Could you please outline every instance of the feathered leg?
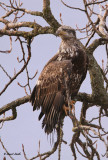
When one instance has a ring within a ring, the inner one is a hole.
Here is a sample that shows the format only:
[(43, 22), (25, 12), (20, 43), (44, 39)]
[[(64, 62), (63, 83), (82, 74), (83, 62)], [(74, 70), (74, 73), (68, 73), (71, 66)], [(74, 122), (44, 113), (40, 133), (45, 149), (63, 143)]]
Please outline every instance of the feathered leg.
[(68, 106), (67, 108), (64, 104), (63, 109), (64, 111), (67, 116), (69, 112), (69, 116), (72, 112), (72, 110), (74, 110), (75, 106), (74, 108), (75, 101), (71, 100), (71, 94), (70, 96), (69, 92), (70, 94), (68, 85), (69, 81), (69, 77), (67, 76), (66, 75), (65, 80), (66, 94), (67, 98)]

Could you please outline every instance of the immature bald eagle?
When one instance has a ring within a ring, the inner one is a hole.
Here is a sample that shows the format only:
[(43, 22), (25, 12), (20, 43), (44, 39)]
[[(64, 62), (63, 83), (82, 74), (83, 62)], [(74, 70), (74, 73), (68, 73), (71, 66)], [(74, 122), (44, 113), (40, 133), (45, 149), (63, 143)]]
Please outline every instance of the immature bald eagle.
[[(48, 63), (45, 66), (43, 70), (40, 75), (36, 85), (33, 90), (30, 100), (33, 106), (33, 110), (39, 109), (41, 106), (41, 112), (39, 116), (39, 121), (43, 116), (42, 128), (44, 128), (46, 133), (48, 134), (52, 132), (56, 127), (56, 125), (61, 123), (61, 119), (65, 117), (66, 110), (63, 108), (68, 108), (68, 104), (69, 98), (73, 99), (77, 94), (79, 89), (82, 83), (85, 78), (87, 70), (87, 56), (85, 52), (84, 48), (80, 41), (76, 38), (76, 33), (74, 29), (68, 26), (62, 26), (60, 27), (59, 27), (56, 33), (57, 35), (61, 37), (62, 41), (58, 51), (56, 55), (50, 59)], [(67, 92), (69, 94), (68, 98)]]

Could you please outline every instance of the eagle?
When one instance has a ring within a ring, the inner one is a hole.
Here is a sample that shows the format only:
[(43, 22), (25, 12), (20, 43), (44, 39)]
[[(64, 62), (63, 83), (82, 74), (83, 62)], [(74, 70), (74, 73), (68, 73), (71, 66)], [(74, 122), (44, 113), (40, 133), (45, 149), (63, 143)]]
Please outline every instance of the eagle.
[(62, 119), (69, 114), (70, 107), (69, 105), (74, 98), (77, 94), (80, 88), (80, 87), (86, 76), (88, 63), (88, 58), (83, 45), (82, 44), (76, 37), (76, 33), (75, 29), (74, 29), (69, 26), (68, 26), (62, 25), (64, 26), (61, 26), (57, 29), (56, 34), (58, 36), (62, 39), (58, 52), (50, 59), (43, 69), (33, 90), (30, 99), (30, 101), (33, 107), (33, 111), (37, 110), (41, 108), (41, 110), (40, 114), (38, 118), (40, 120), (43, 116), (42, 127), (43, 128), (44, 128), (45, 133), (49, 134), (53, 132), (56, 128), (62, 121)]

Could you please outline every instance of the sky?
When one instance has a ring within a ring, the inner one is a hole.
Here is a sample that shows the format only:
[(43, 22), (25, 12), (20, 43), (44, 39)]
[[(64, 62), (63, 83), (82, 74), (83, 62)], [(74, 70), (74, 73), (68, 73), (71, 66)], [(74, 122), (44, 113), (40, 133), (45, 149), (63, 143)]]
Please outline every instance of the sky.
[[(28, 158), (33, 158), (31, 157), (36, 156), (39, 150), (39, 140), (40, 142), (40, 153), (47, 152), (45, 151), (51, 150), (52, 146), (50, 143), (50, 137), (47, 137), (44, 132), (41, 128), (41, 122), (43, 121), (38, 121), (38, 116), (40, 111), (33, 112), (33, 109), (30, 103), (27, 103), (17, 108), (17, 118), (14, 120), (9, 122), (5, 122), (3, 127), (0, 131), (0, 136), (3, 142), (9, 153), (22, 153), (18, 156), (12, 156), (16, 160), (23, 160), (24, 158), (22, 150), (22, 144), (24, 145), (26, 154)], [(53, 56), (55, 55), (59, 47), (61, 40), (53, 35), (40, 35), (35, 37), (32, 44), (31, 48), (32, 56), (28, 67), (31, 78), (38, 69), (38, 73), (35, 79), (31, 81), (31, 88), (33, 89), (39, 76), (39, 75), (47, 61)], [(68, 25), (76, 29), (76, 23), (79, 27), (83, 27), (86, 23), (87, 19), (84, 13), (70, 9), (64, 6), (59, 0), (54, 0), (56, 1), (51, 0), (51, 6), (52, 12), (57, 20), (61, 23), (60, 20), (60, 12), (62, 15), (63, 24)], [(14, 76), (14, 68), (17, 72), (22, 66), (22, 64), (18, 64), (17, 57), (21, 58), (22, 56), (20, 47), (18, 42), (15, 42), (15, 37), (13, 37), (13, 43), (12, 52), (9, 54), (4, 54), (0, 53), (0, 63), (6, 70), (10, 76)], [(26, 84), (26, 77), (24, 72), (14, 81), (2, 95), (0, 98), (0, 107), (1, 107), (10, 102), (18, 98), (25, 96), (25, 91), (16, 84), (19, 82), (23, 85)], [(72, 132), (72, 122), (67, 116), (64, 121), (64, 125), (63, 129), (64, 133), (64, 140), (67, 141), (67, 145), (63, 144), (62, 143), (61, 160), (67, 160), (65, 159), (72, 160), (72, 153), (70, 149), (69, 145), (71, 141), (73, 133)], [(23, 4), (23, 8), (27, 8), (29, 10), (42, 11), (42, 0), (29, 0), (31, 1), (22, 0)], [(106, 64), (106, 58), (105, 51), (104, 47), (100, 47), (95, 51), (94, 56), (98, 62), (99, 65), (102, 66), (102, 58)], [(29, 15), (26, 15), (20, 20), (25, 21), (35, 21), (41, 25), (46, 27), (47, 23), (41, 18)], [(80, 93), (81, 92), (91, 93), (91, 88), (89, 74), (87, 76), (80, 89)], [(9, 48), (9, 37), (5, 36), (0, 37), (0, 50), (5, 50)], [(9, 80), (0, 68), (0, 89), (1, 91)], [(94, 116), (98, 115), (99, 107), (93, 107), (93, 110), (91, 107), (87, 113), (87, 119), (90, 120)], [(75, 106), (75, 111), (78, 119), (80, 117), (81, 103), (77, 102)], [(76, 2), (67, 0), (66, 3), (72, 6), (76, 6), (76, 7), (80, 6), (83, 8), (81, 1)], [(2, 160), (5, 152), (0, 144), (0, 160)], [(53, 160), (57, 159), (58, 153), (59, 152), (55, 152), (48, 160)], [(104, 154), (105, 150), (102, 150), (101, 147), (105, 148), (100, 141), (98, 147), (98, 148), (101, 153)], [(77, 31), (77, 37), (79, 38), (83, 35)], [(4, 13), (0, 7), (0, 18)], [(86, 160), (84, 159), (78, 153), (78, 158), (81, 160)], [(5, 114), (7, 116), (11, 115), (11, 110)], [(103, 121), (104, 126), (107, 126), (105, 118)], [(0, 2), (7, 2), (7, 0), (0, 0)], [(87, 41), (82, 41), (83, 45)], [(7, 160), (11, 159), (7, 156), (6, 156)], [(0, 29), (2, 26), (0, 22)], [(55, 135), (55, 141), (56, 139), (56, 133)], [(101, 158), (104, 160), (107, 158)], [(25, 50), (27, 54), (27, 50), (25, 49)]]

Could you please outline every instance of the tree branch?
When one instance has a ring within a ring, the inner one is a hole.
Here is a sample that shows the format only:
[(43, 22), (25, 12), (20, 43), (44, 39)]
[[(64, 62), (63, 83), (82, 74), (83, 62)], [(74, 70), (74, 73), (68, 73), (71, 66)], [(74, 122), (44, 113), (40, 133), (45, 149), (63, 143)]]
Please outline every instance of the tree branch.
[(28, 10), (24, 8), (16, 8), (16, 10), (21, 11), (23, 12), (31, 15), (43, 17), (43, 13), (38, 11), (34, 11)]
[(108, 43), (108, 39), (106, 38), (98, 38), (100, 39), (95, 39), (87, 48), (87, 50), (86, 48), (87, 53), (93, 54), (93, 53), (97, 47), (99, 47), (101, 45), (106, 45), (104, 44)]
[(7, 118), (2, 118), (0, 119), (0, 123), (6, 121), (8, 121), (16, 119), (17, 115), (17, 113), (16, 108), (12, 108), (12, 116), (6, 117)]
[(15, 100), (10, 103), (6, 104), (6, 105), (1, 107), (0, 110), (0, 115), (1, 115), (5, 112), (11, 110), (9, 109), (15, 108), (19, 106), (28, 102), (29, 102), (30, 96), (30, 95), (26, 96), (25, 96), (16, 100)]
[(56, 31), (59, 26), (60, 28), (60, 25), (53, 15), (50, 8), (50, 0), (43, 0), (43, 17), (52, 28), (53, 26), (54, 31)]
[(93, 2), (87, 3), (86, 6), (97, 4), (103, 3), (107, 1), (108, 1), (108, 0), (102, 0), (104, 1)]
[[(40, 34), (55, 34), (55, 32), (53, 28), (49, 27), (42, 27), (34, 23), (34, 25), (32, 21), (32, 23), (27, 22), (29, 23), (23, 22), (25, 23), (21, 22), (23, 23), (16, 24), (16, 28), (20, 27), (18, 26), (22, 27), (26, 27), (35, 28), (33, 30), (29, 32), (24, 31), (20, 31), (16, 30), (18, 31), (5, 29), (0, 29), (0, 37), (1, 35), (4, 36), (2, 35), (15, 36), (19, 36), (27, 39), (29, 37), (34, 37)], [(13, 28), (15, 25), (14, 23), (14, 25)], [(12, 27), (11, 24), (10, 26)]]
[(4, 23), (6, 26), (4, 27), (5, 31), (7, 29), (13, 29), (23, 27), (35, 28), (39, 29), (37, 28), (42, 27), (40, 25), (35, 22), (16, 22), (16, 23), (8, 21), (8, 20), (1, 18), (0, 17), (0, 22)]
[(107, 107), (106, 105), (108, 105), (108, 96), (106, 91), (104, 87), (104, 80), (102, 76), (100, 68), (95, 59), (92, 55), (89, 55), (89, 70), (91, 82), (92, 92), (92, 94), (95, 99), (95, 101), (96, 101), (102, 105), (103, 103), (103, 107), (105, 105)]
[(81, 11), (85, 12), (85, 10), (80, 8), (73, 7), (68, 5), (64, 2), (62, 1), (64, 0), (61, 0), (62, 4), (69, 8)]
[(107, 37), (101, 33), (96, 27), (93, 22), (87, 10), (87, 2), (88, 1), (84, 0), (83, 1), (85, 8), (85, 12), (89, 22), (92, 26), (93, 29), (100, 37), (105, 38)]

